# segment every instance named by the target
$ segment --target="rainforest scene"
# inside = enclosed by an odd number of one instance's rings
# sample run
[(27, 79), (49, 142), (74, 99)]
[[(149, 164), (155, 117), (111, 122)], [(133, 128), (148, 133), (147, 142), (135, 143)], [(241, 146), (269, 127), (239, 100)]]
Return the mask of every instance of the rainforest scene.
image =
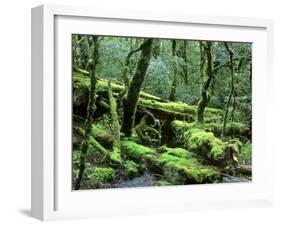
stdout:
[(252, 44), (244, 42), (213, 41), (207, 40), (191, 40), (103, 36), (72, 34), (72, 184), (72, 190), (180, 185), (246, 182), (252, 181)]

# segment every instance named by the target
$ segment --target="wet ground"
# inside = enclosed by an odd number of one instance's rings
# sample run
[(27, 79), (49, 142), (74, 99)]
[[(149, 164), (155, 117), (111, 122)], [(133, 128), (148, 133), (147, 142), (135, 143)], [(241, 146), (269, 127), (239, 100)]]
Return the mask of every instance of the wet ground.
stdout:
[(115, 184), (114, 183), (114, 187), (124, 188), (125, 187), (141, 187), (150, 186), (154, 186), (156, 182), (156, 177), (147, 172), (145, 172), (142, 176), (136, 177), (130, 180), (126, 179), (126, 180), (122, 178)]

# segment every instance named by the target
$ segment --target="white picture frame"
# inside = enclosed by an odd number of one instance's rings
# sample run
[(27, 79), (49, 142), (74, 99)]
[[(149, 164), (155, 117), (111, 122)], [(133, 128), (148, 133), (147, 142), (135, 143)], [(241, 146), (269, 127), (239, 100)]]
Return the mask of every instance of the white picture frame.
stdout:
[[(271, 103), (265, 100), (271, 95), (273, 80), (272, 66), (273, 58), (273, 24), (271, 20), (247, 18), (175, 14), (169, 13), (139, 12), (108, 10), (78, 7), (50, 5), (44, 5), (32, 9), (32, 177), (32, 194), (31, 209), (32, 216), (42, 220), (49, 220), (93, 217), (180, 211), (215, 208), (249, 207), (271, 205), (273, 201), (273, 178), (270, 176), (273, 168), (273, 149), (270, 148), (266, 120), (271, 116), (267, 109)], [(71, 129), (69, 119), (69, 107), (71, 103), (71, 69), (69, 65), (71, 57), (69, 45), (72, 41), (68, 39), (70, 33), (79, 33), (129, 36), (198, 39), (206, 40), (245, 41), (253, 42), (253, 173), (253, 179), (252, 183), (179, 186), (118, 189), (72, 192), (69, 177), (71, 171), (69, 142), (67, 143)]]

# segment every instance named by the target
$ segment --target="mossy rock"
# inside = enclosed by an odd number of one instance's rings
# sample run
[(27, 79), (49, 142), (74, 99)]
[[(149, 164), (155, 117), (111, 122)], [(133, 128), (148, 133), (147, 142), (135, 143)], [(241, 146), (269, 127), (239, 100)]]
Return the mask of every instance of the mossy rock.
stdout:
[(133, 177), (139, 176), (140, 173), (138, 167), (139, 169), (139, 164), (135, 163), (134, 161), (128, 160), (125, 163), (125, 169), (124, 173), (125, 171), (125, 176), (130, 179), (135, 178)]
[(85, 171), (85, 174), (88, 180), (89, 180), (98, 187), (100, 187), (104, 185), (105, 184), (111, 183), (114, 180), (115, 176), (115, 170), (111, 168), (92, 167), (91, 167), (87, 167)]

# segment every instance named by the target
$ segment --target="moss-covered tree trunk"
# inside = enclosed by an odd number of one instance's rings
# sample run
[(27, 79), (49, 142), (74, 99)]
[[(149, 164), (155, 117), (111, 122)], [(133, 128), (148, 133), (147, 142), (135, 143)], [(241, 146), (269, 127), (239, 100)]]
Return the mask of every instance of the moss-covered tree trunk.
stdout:
[(231, 49), (230, 49), (228, 44), (226, 43), (228, 42), (224, 42), (224, 45), (229, 55), (229, 57), (230, 65), (229, 65), (231, 76), (231, 81), (230, 85), (231, 87), (227, 103), (226, 104), (224, 117), (223, 121), (223, 125), (222, 136), (226, 135), (225, 134), (226, 125), (228, 116), (229, 108), (229, 106), (231, 102), (234, 92), (234, 75), (233, 58), (233, 53)]
[(129, 87), (126, 99), (124, 101), (124, 111), (122, 129), (126, 136), (131, 136), (132, 130), (134, 124), (136, 109), (137, 104), (141, 87), (142, 83), (143, 83), (148, 66), (151, 58), (152, 52), (153, 39), (145, 39), (141, 47), (141, 52), (137, 65), (136, 71), (129, 85)]
[(95, 35), (93, 38), (94, 51), (93, 55), (93, 59), (89, 59), (87, 64), (88, 66), (90, 78), (90, 85), (88, 102), (87, 111), (87, 116), (86, 116), (84, 128), (85, 128), (85, 133), (83, 141), (81, 143), (81, 153), (79, 167), (79, 171), (78, 178), (75, 184), (74, 189), (77, 190), (80, 188), (81, 181), (84, 173), (85, 167), (85, 161), (87, 152), (89, 145), (89, 141), (91, 137), (91, 133), (94, 115), (96, 108), (95, 101), (96, 103), (96, 85), (97, 81), (96, 74), (96, 67), (98, 63), (99, 55), (99, 44), (98, 39)]
[[(207, 66), (206, 70), (207, 78), (202, 87), (201, 94), (201, 98), (198, 104), (197, 111), (197, 121), (201, 123), (205, 122), (204, 121), (204, 112), (206, 107), (207, 107), (210, 97), (208, 93), (208, 89), (214, 77), (213, 66), (212, 47), (212, 42), (210, 41), (206, 41), (206, 44), (202, 42), (200, 42), (201, 49), (202, 47), (201, 54), (201, 58), (203, 58), (202, 54), (204, 54), (205, 53), (207, 61)], [(201, 73), (203, 73), (202, 69), (200, 64)]]
[(173, 69), (172, 84), (170, 93), (169, 98), (170, 101), (175, 101), (176, 97), (177, 80), (177, 65), (175, 56), (176, 56), (177, 43), (176, 40), (172, 40), (172, 51), (173, 65)]
[(131, 59), (132, 55), (136, 53), (141, 50), (141, 46), (139, 46), (139, 47), (130, 51), (127, 56), (124, 63), (123, 68), (123, 80), (125, 84), (125, 88), (127, 88), (129, 84), (130, 74), (132, 70), (131, 65)]
[(186, 39), (184, 42), (183, 50), (184, 48), (183, 55), (184, 62), (185, 64), (183, 66), (183, 75), (185, 83), (187, 84), (188, 80), (188, 59), (187, 54), (188, 54), (187, 52), (188, 42)]
[(204, 78), (205, 72), (205, 64), (206, 60), (205, 59), (205, 55), (204, 51), (203, 44), (202, 42), (199, 42), (200, 56), (200, 74), (201, 78)]
[(112, 166), (120, 166), (121, 164), (121, 153), (120, 134), (120, 129), (119, 120), (117, 112), (117, 104), (115, 98), (113, 97), (111, 85), (110, 80), (108, 83), (108, 97), (109, 99), (111, 116), (112, 126), (113, 140), (112, 151), (110, 154), (110, 162)]

